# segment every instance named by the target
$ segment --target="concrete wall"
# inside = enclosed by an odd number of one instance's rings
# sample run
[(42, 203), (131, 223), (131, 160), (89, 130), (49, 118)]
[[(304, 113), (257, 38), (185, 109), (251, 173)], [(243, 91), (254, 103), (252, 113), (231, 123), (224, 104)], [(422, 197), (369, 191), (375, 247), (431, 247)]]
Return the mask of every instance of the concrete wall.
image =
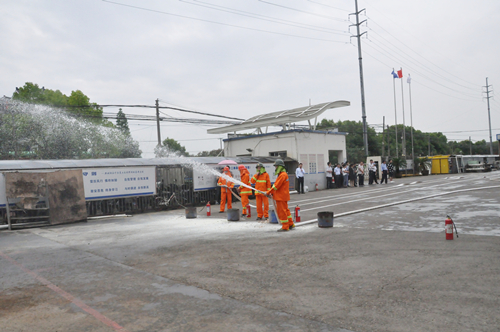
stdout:
[[(267, 134), (247, 136), (235, 138), (231, 138), (224, 140), (224, 148), (225, 156), (240, 156), (244, 155), (259, 156), (270, 156), (270, 153), (280, 151), (286, 151), (286, 156), (303, 163), (306, 174), (304, 184), (309, 187), (309, 190), (315, 190), (316, 182), (320, 190), (326, 188), (326, 176), (325, 171), (330, 149), (337, 151), (339, 160), (344, 160), (346, 153), (345, 133), (318, 131), (291, 130)], [(294, 173), (295, 170), (288, 170), (289, 173)]]

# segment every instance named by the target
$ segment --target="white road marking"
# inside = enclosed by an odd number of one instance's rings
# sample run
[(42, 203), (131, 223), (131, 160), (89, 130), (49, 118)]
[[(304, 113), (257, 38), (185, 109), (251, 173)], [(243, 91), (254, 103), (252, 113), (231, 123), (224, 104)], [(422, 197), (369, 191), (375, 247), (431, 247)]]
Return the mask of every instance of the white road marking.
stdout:
[[(497, 188), (500, 188), (500, 184), (495, 186), (492, 186), (476, 188), (472, 188), (456, 190), (430, 195), (425, 196), (401, 201), (384, 204), (367, 208), (341, 213), (333, 216), (337, 218), (348, 215), (359, 213), (391, 206), (397, 205), (404, 204), (420, 200), (447, 195), (463, 192), (465, 192), (481, 190)], [(305, 221), (296, 224), (296, 226), (301, 226), (309, 224), (316, 223), (317, 219)]]

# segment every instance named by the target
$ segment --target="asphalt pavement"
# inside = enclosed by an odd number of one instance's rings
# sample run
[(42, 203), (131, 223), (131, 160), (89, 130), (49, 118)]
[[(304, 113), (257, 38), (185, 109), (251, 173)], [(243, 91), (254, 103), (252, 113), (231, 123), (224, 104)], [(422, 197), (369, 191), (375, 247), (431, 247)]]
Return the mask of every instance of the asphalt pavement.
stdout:
[[(2, 331), (334, 331), (495, 331), (500, 329), (500, 290), (498, 286), (500, 271), (500, 172), (476, 174), (444, 175), (397, 179), (394, 183), (352, 188), (324, 190), (291, 196), (290, 208), (300, 205), (302, 221), (294, 231), (278, 233), (276, 224), (262, 224), (255, 221), (255, 210), (251, 220), (243, 218), (238, 222), (228, 222), (222, 214), (214, 213), (208, 218), (200, 207), (197, 219), (185, 219), (183, 211), (179, 210), (104, 219), (69, 225), (0, 232), (0, 324)], [(334, 228), (317, 228), (317, 212), (330, 211), (335, 215)], [(455, 220), (459, 236), (452, 241), (445, 240), (444, 221), (448, 214)]]

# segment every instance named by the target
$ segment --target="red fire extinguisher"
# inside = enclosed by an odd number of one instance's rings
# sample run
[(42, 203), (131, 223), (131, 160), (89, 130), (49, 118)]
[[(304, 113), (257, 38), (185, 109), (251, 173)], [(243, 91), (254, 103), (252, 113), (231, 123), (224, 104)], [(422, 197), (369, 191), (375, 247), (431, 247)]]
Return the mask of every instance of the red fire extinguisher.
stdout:
[(454, 223), (450, 216), (447, 216), (447, 218), (445, 221), (445, 226), (446, 240), (453, 240), (454, 238), (453, 232), (453, 228), (455, 228), (455, 231), (458, 239), (458, 232)]
[(207, 207), (207, 216), (211, 216), (211, 207), (210, 202), (207, 202), (206, 209)]
[(250, 218), (251, 216), (251, 208), (249, 204), (246, 206), (247, 212), (247, 218)]
[(298, 204), (295, 209), (295, 222), (299, 222), (301, 221), (300, 212), (300, 208)]

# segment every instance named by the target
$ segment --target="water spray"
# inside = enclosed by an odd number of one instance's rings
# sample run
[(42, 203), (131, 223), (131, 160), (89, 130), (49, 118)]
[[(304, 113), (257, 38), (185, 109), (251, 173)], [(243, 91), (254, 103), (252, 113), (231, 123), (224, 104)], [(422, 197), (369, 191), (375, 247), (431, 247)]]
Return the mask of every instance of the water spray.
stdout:
[(239, 185), (253, 190), (267, 196), (267, 192), (260, 191), (234, 178), (223, 173), (221, 173), (209, 166), (203, 163), (198, 162), (188, 157), (181, 156), (178, 152), (174, 152), (170, 151), (167, 147), (163, 146), (155, 148), (155, 155), (159, 158), (168, 158), (184, 166), (189, 168), (194, 169), (208, 175), (214, 175), (218, 177), (222, 177), (228, 181)]

